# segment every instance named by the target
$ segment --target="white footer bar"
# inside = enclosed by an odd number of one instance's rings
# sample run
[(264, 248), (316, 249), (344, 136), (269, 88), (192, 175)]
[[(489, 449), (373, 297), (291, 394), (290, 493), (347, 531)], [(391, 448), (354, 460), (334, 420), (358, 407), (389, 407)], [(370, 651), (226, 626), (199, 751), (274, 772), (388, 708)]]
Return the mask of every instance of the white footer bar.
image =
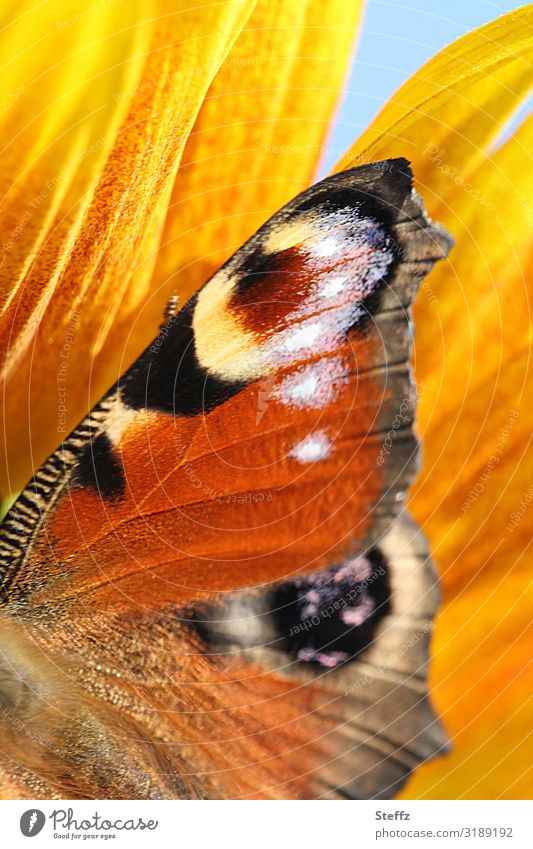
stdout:
[(84, 845), (135, 847), (186, 847), (190, 849), (213, 849), (221, 844), (232, 849), (308, 849), (313, 846), (328, 849), (366, 849), (371, 846), (420, 848), (433, 847), (507, 847), (511, 849), (533, 848), (532, 803), (524, 801), (416, 801), (402, 802), (346, 801), (342, 802), (314, 801), (289, 802), (233, 801), (107, 801), (4, 801), (0, 803), (2, 829), (1, 844), (6, 847), (31, 846), (36, 847)]

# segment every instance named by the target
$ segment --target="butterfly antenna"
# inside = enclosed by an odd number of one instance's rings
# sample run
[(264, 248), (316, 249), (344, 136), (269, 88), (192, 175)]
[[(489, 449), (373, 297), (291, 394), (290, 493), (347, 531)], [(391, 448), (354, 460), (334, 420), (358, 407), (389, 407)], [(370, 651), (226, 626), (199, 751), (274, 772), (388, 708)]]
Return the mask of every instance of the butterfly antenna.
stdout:
[(165, 308), (164, 315), (164, 321), (167, 322), (175, 316), (178, 312), (179, 296), (177, 293), (174, 293), (169, 300)]

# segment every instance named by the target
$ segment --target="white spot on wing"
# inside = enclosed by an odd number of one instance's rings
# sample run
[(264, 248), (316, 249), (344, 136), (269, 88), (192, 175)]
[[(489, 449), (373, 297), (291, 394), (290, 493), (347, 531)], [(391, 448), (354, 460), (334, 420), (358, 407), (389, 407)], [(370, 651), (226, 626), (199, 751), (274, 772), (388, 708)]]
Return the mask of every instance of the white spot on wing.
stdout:
[(341, 246), (338, 241), (333, 235), (319, 238), (311, 243), (311, 250), (313, 255), (318, 258), (325, 258), (333, 255), (339, 250)]
[(319, 431), (306, 437), (293, 448), (289, 454), (302, 464), (312, 463), (326, 458), (330, 455), (332, 448), (331, 440), (325, 431)]
[(306, 322), (296, 326), (285, 334), (284, 343), (284, 348), (288, 351), (296, 351), (311, 347), (318, 339), (322, 331), (322, 325), (318, 322)]
[(105, 429), (106, 433), (113, 445), (117, 445), (120, 441), (124, 432), (139, 414), (138, 411), (130, 407), (123, 402), (118, 394), (110, 402), (107, 413)]
[(332, 298), (340, 294), (343, 290), (347, 279), (343, 276), (333, 276), (324, 283), (320, 288), (317, 293), (319, 297), (327, 299)]
[(273, 396), (286, 406), (301, 409), (320, 409), (333, 402), (338, 398), (341, 387), (348, 382), (347, 367), (339, 357), (322, 360), (304, 367), (285, 377), (279, 385), (273, 387)]
[(299, 380), (294, 382), (291, 387), (287, 387), (286, 392), (287, 396), (292, 400), (296, 402), (303, 402), (302, 406), (306, 406), (306, 403), (313, 399), (318, 389), (318, 380), (316, 375), (310, 372), (307, 376), (303, 376)]

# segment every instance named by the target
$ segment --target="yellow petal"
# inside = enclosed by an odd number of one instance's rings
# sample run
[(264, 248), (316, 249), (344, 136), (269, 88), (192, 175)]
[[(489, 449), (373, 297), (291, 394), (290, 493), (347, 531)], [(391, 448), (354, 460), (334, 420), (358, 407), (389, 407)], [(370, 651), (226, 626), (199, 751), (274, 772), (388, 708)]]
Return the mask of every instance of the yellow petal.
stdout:
[[(177, 286), (183, 298), (271, 212), (307, 183), (317, 160), (348, 60), (361, 3), (336, 0), (325, 9), (317, 2), (234, 2), (212, 5), (140, 0), (131, 4), (105, 4), (104, 15), (80, 2), (69, 6), (68, 18), (60, 2), (44, 4), (44, 18), (28, 5), (19, 19), (6, 27), (5, 65), (12, 68), (5, 137), (15, 139), (0, 167), (7, 198), (3, 279), (2, 349), (5, 437), (0, 484), (4, 496), (24, 484), (34, 469), (155, 334), (165, 300)], [(253, 19), (220, 73), (216, 74), (255, 6)], [(163, 236), (166, 247), (152, 275), (170, 197), (172, 204)], [(193, 121), (197, 121), (172, 195), (172, 189)], [(169, 280), (184, 263), (190, 271)], [(22, 62), (29, 44), (32, 63)], [(35, 116), (35, 102), (43, 105)]]
[(335, 170), (342, 170), (360, 162), (372, 161), (392, 156), (405, 156), (411, 161), (417, 183), (432, 214), (442, 218), (441, 208), (453, 200), (458, 178), (468, 183), (470, 174), (482, 159), (486, 150), (532, 87), (531, 58), (533, 47), (533, 6), (529, 4), (461, 38), (434, 57), (398, 90), (369, 127), (346, 154)]
[(435, 704), (453, 737), (454, 753), (419, 770), (402, 794), (402, 798), (513, 798), (527, 795), (523, 741), (527, 727), (526, 695), (530, 693), (526, 659), (531, 657), (530, 610), (526, 565), (533, 513), (526, 515), (533, 498), (525, 452), (529, 450), (533, 397), (530, 360), (531, 292), (525, 284), (532, 271), (533, 242), (531, 238), (533, 171), (530, 155), (533, 125), (529, 119), (515, 138), (489, 158), (488, 144), (530, 89), (532, 73), (525, 58), (533, 45), (531, 6), (465, 37), (434, 59), (401, 89), (342, 163), (403, 154), (411, 159), (418, 184), (433, 214), (453, 233), (457, 243), (448, 262), (437, 268), (422, 288), (415, 310), (417, 380), (421, 386), (420, 427), (425, 447), (424, 467), (411, 499), (411, 509), (428, 534), (441, 574), (445, 602), (437, 623), (432, 673)]
[(444, 602), (437, 624), (433, 650), (432, 683), (435, 704), (453, 738), (454, 752), (419, 769), (402, 793), (402, 798), (527, 798), (527, 757), (523, 743), (530, 728), (526, 703), (532, 688), (527, 666), (531, 656), (530, 611), (527, 570), (533, 500), (530, 473), (530, 411), (533, 405), (533, 386), (530, 357), (531, 333), (531, 274), (533, 262), (533, 216), (532, 119), (491, 158), (490, 151), (509, 117), (520, 105), (532, 86), (533, 8), (529, 5), (460, 39), (428, 63), (398, 91), (337, 167), (398, 155), (410, 158), (418, 186), (433, 216), (449, 229), (457, 242), (447, 263), (440, 263), (423, 285), (415, 307), (417, 381), (421, 389), (419, 424), (424, 443), (424, 467), (411, 496), (411, 508), (427, 534), (441, 574)]
[(526, 703), (531, 691), (531, 594), (529, 574), (533, 491), (531, 479), (531, 410), (533, 406), (533, 381), (531, 357), (531, 276), (533, 269), (533, 172), (532, 161), (533, 121), (530, 117), (513, 139), (471, 173), (471, 183), (491, 209), (481, 209), (478, 196), (458, 189), (448, 223), (457, 240), (448, 269), (437, 269), (431, 280), (432, 304), (423, 294), (416, 311), (416, 371), (423, 388), (420, 411), (420, 426), (425, 446), (425, 465), (412, 497), (412, 509), (428, 534), (440, 569), (445, 602), (437, 625), (433, 670), (435, 702), (456, 741), (453, 755), (421, 769), (405, 791), (405, 798), (528, 798), (529, 790), (523, 742), (530, 730)]
[(4, 495), (21, 486), (36, 467), (89, 408), (116, 376), (129, 324), (148, 295), (150, 278), (165, 212), (184, 144), (212, 79), (255, 4), (241, 0), (218, 4), (164, 0), (87, 6), (83, 1), (66, 4), (58, 2), (17, 4), (15, 17), (5, 22), (0, 41), (6, 84), (2, 114), (2, 138), (7, 140), (0, 159), (2, 233), (0, 264), (2, 311), (0, 319), (4, 446), (0, 479)]
[(334, 109), (337, 105), (353, 47), (362, 4), (359, 0), (334, 0), (325, 4), (319, 0), (260, 2), (214, 82), (189, 139), (174, 190), (156, 268), (156, 280), (169, 294), (175, 286), (180, 292), (191, 293), (274, 212), (309, 184), (323, 151)]
[[(484, 574), (485, 560), (478, 560), (480, 572), (471, 586), (446, 604), (438, 620), (433, 649), (433, 698), (453, 739), (454, 748), (450, 754), (423, 767), (416, 773), (403, 793), (403, 798), (466, 799), (529, 798), (531, 789), (529, 736), (531, 732), (531, 638), (530, 623), (533, 594), (527, 579), (531, 558), (526, 552), (518, 561), (507, 546), (497, 553), (500, 575)], [(510, 552), (513, 560), (506, 561)]]

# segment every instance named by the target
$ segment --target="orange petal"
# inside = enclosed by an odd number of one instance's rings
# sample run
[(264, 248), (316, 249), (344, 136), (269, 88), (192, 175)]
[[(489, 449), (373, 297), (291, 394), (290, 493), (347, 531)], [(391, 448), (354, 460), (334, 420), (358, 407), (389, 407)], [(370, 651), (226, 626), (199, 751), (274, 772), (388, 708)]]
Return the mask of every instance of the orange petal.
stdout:
[[(517, 559), (517, 546), (511, 539), (511, 545), (498, 548), (493, 565), (499, 574), (484, 574), (485, 567), (491, 565), (490, 561), (478, 560), (479, 573), (472, 584), (445, 606), (438, 620), (433, 649), (433, 681), (434, 701), (453, 740), (453, 750), (449, 755), (424, 766), (416, 773), (403, 792), (402, 798), (462, 799), (531, 798), (531, 759), (528, 738), (531, 733), (531, 613), (533, 596), (527, 574), (530, 570), (531, 554), (527, 552)], [(461, 570), (462, 557), (449, 569)]]
[[(160, 2), (108, 6), (105, 15), (93, 15), (83, 3), (70, 7), (68, 19), (49, 2), (44, 25), (34, 12), (8, 28), (12, 57), (18, 57), (22, 43), (32, 45), (31, 86), (15, 98), (6, 137), (15, 138), (30, 111), (25, 95), (45, 107), (12, 146), (0, 173), (21, 173), (17, 192), (10, 197), (6, 240), (14, 236), (5, 267), (3, 328), (5, 463), (0, 471), (3, 494), (16, 490), (157, 331), (164, 301), (177, 284), (166, 279), (182, 265), (207, 256), (207, 261), (176, 281), (182, 297), (211, 272), (213, 266), (278, 206), (310, 179), (346, 67), (361, 3), (337, 0), (325, 9), (317, 2), (237, 2), (212, 6)], [(197, 121), (174, 192), (163, 241), (169, 243), (153, 277), (161, 230), (184, 145), (210, 85), (208, 98)], [(254, 19), (214, 82), (216, 73), (255, 5)], [(270, 182), (268, 203), (258, 175), (271, 174), (274, 165), (278, 178)], [(42, 54), (27, 28), (28, 19), (37, 33), (47, 33)], [(199, 241), (197, 229), (205, 220), (205, 239)], [(61, 57), (57, 67), (50, 62), (50, 55)], [(13, 79), (22, 77), (20, 61)], [(233, 187), (243, 173), (241, 189)], [(295, 91), (301, 106), (294, 110)]]
[(533, 139), (533, 121), (531, 117), (511, 141), (471, 174), (471, 185), (490, 206), (490, 212), (464, 190), (458, 190), (448, 224), (458, 239), (447, 270), (437, 270), (430, 281), (433, 293), (432, 303), (422, 294), (416, 313), (416, 371), (423, 388), (419, 424), (425, 444), (425, 465), (412, 497), (412, 509), (431, 540), (435, 558), (440, 565), (445, 603), (438, 621), (433, 664), (435, 702), (456, 742), (452, 755), (422, 769), (405, 791), (405, 798), (528, 798), (529, 788), (523, 743), (531, 727), (526, 704), (532, 690), (529, 574), (533, 500), (531, 477), (531, 410), (533, 406), (533, 365), (531, 361), (531, 275), (533, 271), (532, 205), (533, 171), (530, 152)]
[(254, 6), (246, 0), (214, 5), (166, 0), (89, 7), (80, 0), (66, 7), (59, 0), (35, 6), (18, 3), (16, 16), (1, 33), (1, 53), (9, 85), (4, 101), (2, 138), (9, 139), (0, 158), (0, 177), (2, 181), (1, 338), (4, 446), (0, 476), (3, 494), (17, 489), (86, 411), (90, 403), (115, 379), (129, 323), (147, 297), (153, 263), (168, 200), (184, 144), (211, 81)]

